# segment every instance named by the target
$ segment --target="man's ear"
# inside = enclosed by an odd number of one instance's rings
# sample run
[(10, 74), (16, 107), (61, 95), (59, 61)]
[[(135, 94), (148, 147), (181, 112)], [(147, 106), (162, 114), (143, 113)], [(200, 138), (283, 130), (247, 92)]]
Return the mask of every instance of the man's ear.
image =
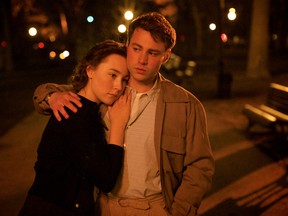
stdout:
[(171, 55), (171, 49), (168, 49), (165, 54), (164, 57), (164, 62), (162, 63), (166, 63), (169, 59)]

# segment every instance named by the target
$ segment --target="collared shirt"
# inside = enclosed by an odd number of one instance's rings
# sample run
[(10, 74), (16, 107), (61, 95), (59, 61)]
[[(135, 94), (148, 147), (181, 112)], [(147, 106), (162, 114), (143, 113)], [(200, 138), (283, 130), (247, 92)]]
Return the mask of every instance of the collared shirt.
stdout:
[(156, 156), (154, 141), (154, 132), (155, 116), (157, 101), (159, 94), (158, 82), (156, 81), (152, 89), (144, 93), (138, 93), (132, 88), (132, 108), (130, 118), (127, 124), (127, 127), (125, 135), (124, 146), (125, 151), (124, 156), (124, 161), (122, 173), (120, 175), (118, 181), (110, 195), (119, 197), (142, 198), (160, 193), (161, 193), (161, 189), (160, 174)]

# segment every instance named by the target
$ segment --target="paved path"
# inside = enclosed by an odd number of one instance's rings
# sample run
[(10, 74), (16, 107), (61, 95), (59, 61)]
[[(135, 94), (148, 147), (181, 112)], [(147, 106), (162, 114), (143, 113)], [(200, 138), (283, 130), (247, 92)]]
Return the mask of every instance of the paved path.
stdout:
[(25, 118), (0, 138), (0, 186), (0, 216), (16, 216), (24, 200), (28, 189), (31, 185), (34, 178), (34, 172), (33, 168), (36, 158), (37, 147), (41, 137), (42, 132), (46, 124), (48, 118), (45, 116), (41, 116), (35, 112)]

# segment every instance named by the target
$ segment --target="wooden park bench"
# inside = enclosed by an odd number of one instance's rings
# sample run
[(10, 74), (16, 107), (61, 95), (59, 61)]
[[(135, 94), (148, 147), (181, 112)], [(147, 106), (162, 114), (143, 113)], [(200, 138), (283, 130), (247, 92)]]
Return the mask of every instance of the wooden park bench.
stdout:
[(268, 95), (265, 103), (257, 107), (249, 104), (245, 104), (243, 112), (247, 117), (249, 121), (248, 128), (248, 132), (252, 133), (251, 132), (251, 128), (256, 124), (258, 124), (267, 128), (275, 135), (283, 137), (287, 140), (288, 136), (288, 87), (280, 84), (275, 83), (271, 83), (268, 91)]

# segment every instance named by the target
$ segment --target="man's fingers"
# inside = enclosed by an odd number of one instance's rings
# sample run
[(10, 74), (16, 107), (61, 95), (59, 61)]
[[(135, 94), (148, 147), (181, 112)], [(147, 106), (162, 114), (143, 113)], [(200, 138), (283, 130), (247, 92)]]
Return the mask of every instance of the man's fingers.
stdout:
[[(64, 106), (59, 109), (61, 111), (60, 109), (63, 108), (64, 112), (65, 111), (64, 107), (66, 107), (72, 111), (72, 112), (76, 113), (78, 109), (77, 108), (77, 107), (73, 105), (76, 104), (76, 103), (71, 100), (72, 101), (65, 101)], [(78, 101), (78, 104), (79, 102), (82, 107), (82, 104)], [(74, 103), (71, 103), (72, 102)]]
[(66, 107), (72, 111), (72, 112), (76, 113), (78, 109), (76, 108), (81, 107), (82, 107), (82, 103), (80, 101), (80, 97), (76, 94), (72, 92), (56, 92), (52, 94), (50, 100), (49, 99), (50, 108), (52, 109), (55, 116), (58, 121), (61, 121), (61, 115), (66, 119), (70, 118), (64, 107)]
[(58, 121), (61, 121), (61, 117), (58, 112), (59, 111), (53, 111), (53, 113), (55, 117)]
[(62, 116), (66, 119), (70, 118), (69, 117), (68, 113), (65, 111), (64, 107), (59, 110)]
[[(82, 107), (82, 103), (79, 101), (81, 100), (79, 96), (76, 94), (70, 91), (71, 92), (68, 92), (71, 97), (69, 97), (69, 101), (73, 102), (77, 107)], [(76, 110), (77, 112), (77, 109)]]

